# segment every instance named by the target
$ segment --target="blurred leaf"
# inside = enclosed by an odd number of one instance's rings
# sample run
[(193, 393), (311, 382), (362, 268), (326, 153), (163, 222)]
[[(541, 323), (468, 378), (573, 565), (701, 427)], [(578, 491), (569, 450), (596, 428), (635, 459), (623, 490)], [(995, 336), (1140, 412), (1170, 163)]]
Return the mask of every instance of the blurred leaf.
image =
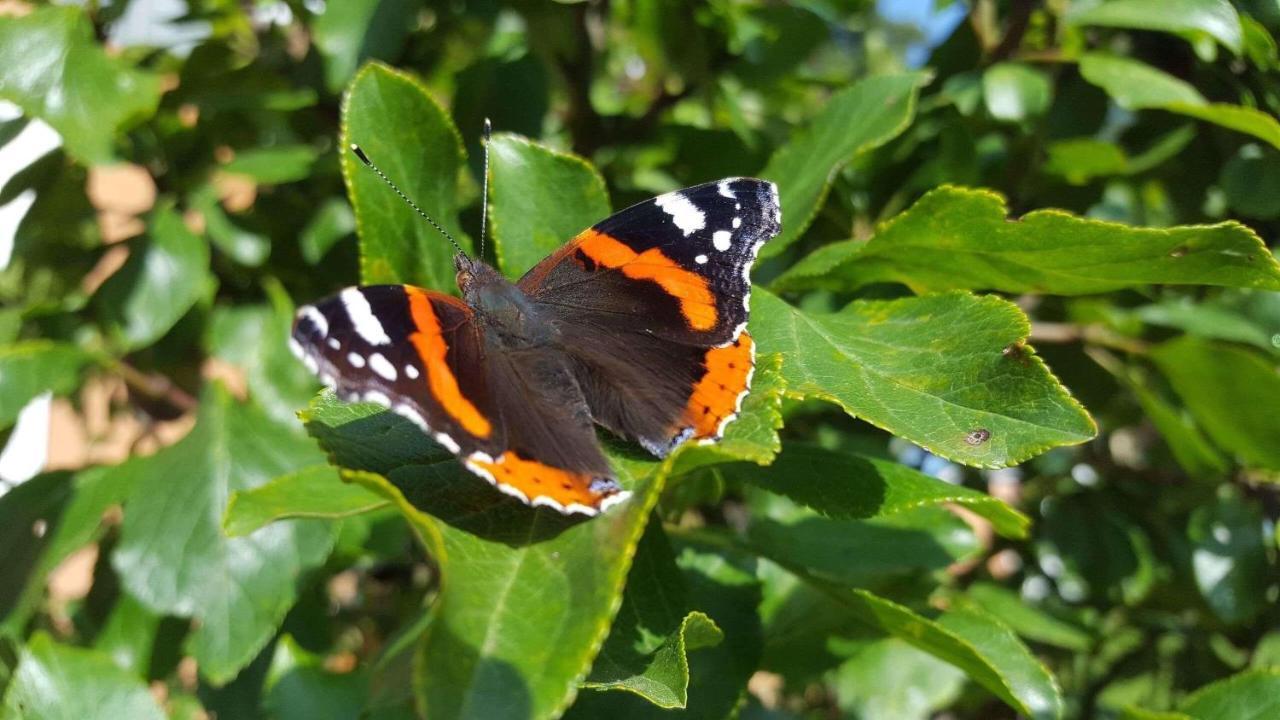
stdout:
[(604, 181), (591, 165), (577, 156), (557, 151), (515, 135), (500, 133), (492, 138), (490, 144), (492, 185), (491, 228), (499, 267), (510, 278), (517, 278), (581, 231), (606, 218), (611, 210)]
[(688, 651), (720, 644), (724, 634), (707, 615), (701, 612), (689, 612), (684, 581), (659, 520), (655, 516), (650, 521), (638, 545), (617, 616), (583, 686), (595, 690), (627, 691), (644, 698), (659, 708), (686, 708), (689, 680)]
[(612, 458), (613, 467), (634, 498), (599, 517), (584, 519), (522, 504), (468, 472), (409, 421), (375, 406), (342, 403), (326, 392), (305, 415), (308, 429), (337, 464), (348, 469), (346, 477), (381, 494), (399, 507), (442, 569), (442, 588), (434, 604), (431, 624), (419, 647), (413, 687), (420, 706), (434, 718), (550, 717), (564, 711), (603, 641), (619, 602), (630, 560), (666, 472), (657, 463)]
[(1128, 158), (1122, 148), (1115, 144), (1090, 138), (1074, 138), (1051, 142), (1047, 149), (1048, 156), (1043, 168), (1044, 172), (1060, 176), (1072, 185), (1085, 185), (1095, 178), (1125, 174), (1129, 168)]
[(1013, 591), (991, 582), (977, 582), (966, 589), (965, 601), (997, 617), (1019, 635), (1029, 640), (1072, 651), (1085, 651), (1095, 643), (1090, 634), (1075, 624), (1059, 619)]
[(74, 345), (43, 340), (30, 340), (0, 347), (0, 429), (7, 428), (14, 423), (23, 407), (32, 399), (47, 391), (62, 397), (79, 387), (81, 371), (92, 362), (92, 356)]
[(165, 716), (143, 683), (133, 674), (116, 666), (107, 655), (98, 652), (59, 644), (44, 632), (37, 632), (21, 653), (20, 662), (5, 696), (6, 715), (25, 720), (84, 720), (88, 718), (127, 718), (139, 720), (163, 720)]
[(635, 720), (679, 717), (683, 720), (719, 720), (734, 716), (747, 692), (747, 683), (759, 664), (762, 640), (759, 614), (760, 586), (754, 571), (754, 560), (722, 547), (715, 548), (687, 538), (677, 538), (673, 541), (677, 564), (688, 592), (689, 605), (710, 618), (723, 633), (723, 641), (689, 652), (689, 686), (687, 707), (677, 713), (662, 709), (632, 693), (614, 692), (583, 692), (566, 714), (567, 720)]
[[(1280, 324), (1265, 318), (1252, 317), (1248, 307), (1244, 307), (1237, 299), (1248, 300), (1243, 293), (1237, 296), (1220, 296), (1216, 298), (1196, 298), (1186, 297), (1170, 298), (1154, 304), (1137, 307), (1132, 314), (1144, 323), (1166, 328), (1174, 328), (1199, 337), (1248, 344), (1267, 351), (1276, 352), (1280, 349), (1272, 339), (1275, 332), (1280, 330)], [(1260, 293), (1253, 293), (1259, 296), (1275, 293)]]
[(1275, 366), (1252, 352), (1230, 346), (1210, 343), (1190, 337), (1184, 337), (1163, 344), (1152, 352), (1151, 357), (1210, 437), (1223, 448), (1235, 454), (1243, 463), (1280, 470), (1280, 424), (1276, 424), (1274, 409), (1280, 406), (1280, 381)]
[(342, 2), (326, 3), (312, 26), (316, 48), (324, 59), (324, 76), (329, 92), (338, 93), (366, 59), (390, 60), (398, 55), (412, 27), (413, 21), (421, 4), (420, 0), (343, 0)]
[(976, 466), (995, 467), (1015, 464), (1052, 447), (1085, 442), (1097, 432), (1089, 415), (1061, 386), (1025, 342), (1029, 323), (1016, 306), (1000, 299), (955, 293), (889, 301), (856, 301), (833, 314), (806, 313), (757, 288), (752, 327), (762, 352), (784, 352), (783, 374), (790, 395), (834, 401), (852, 415), (909, 440), (943, 457)]
[(804, 567), (806, 572), (843, 586), (874, 587), (924, 571), (942, 570), (956, 562), (973, 557), (981, 548), (970, 527), (963, 520), (939, 507), (921, 507), (867, 520), (835, 520), (804, 513), (795, 513), (784, 519), (754, 518), (748, 530), (747, 543), (760, 554), (788, 567)]
[(1280, 216), (1280, 153), (1251, 144), (1242, 147), (1221, 169), (1220, 183), (1230, 206), (1241, 215), (1263, 219), (1273, 219)]
[(158, 208), (150, 215), (148, 235), (142, 240), (133, 244), (127, 262), (103, 284), (93, 297), (110, 330), (125, 350), (141, 349), (164, 336), (208, 290), (210, 260), (208, 243), (188, 230), (179, 214), (169, 204)]
[[(457, 179), (463, 157), (460, 137), (445, 111), (433, 100), (422, 83), (410, 75), (373, 62), (362, 68), (347, 90), (343, 103), (342, 148), (356, 142), (401, 190), (453, 236), (464, 250), (470, 250), (470, 239), (461, 233), (455, 217)], [(343, 174), (355, 213), (361, 248), (361, 281), (366, 284), (409, 282), (445, 292), (454, 287), (453, 251), (450, 244), (350, 152), (341, 153)]]
[(272, 479), (267, 483), (251, 489), (232, 491), (221, 523), (229, 538), (247, 535), (275, 521), (296, 518), (338, 519), (371, 511), (389, 505), (385, 498), (360, 485), (340, 481), (337, 472), (329, 465), (316, 465)]
[(294, 601), (296, 576), (326, 559), (334, 537), (327, 523), (304, 521), (272, 524), (246, 537), (226, 538), (219, 523), (230, 493), (255, 488), (282, 474), (322, 460), (308, 441), (281, 428), (252, 406), (236, 404), (220, 386), (214, 385), (202, 395), (196, 426), (181, 442), (131, 466), (137, 483), (127, 502), (128, 514), (112, 563), (129, 593), (157, 613), (193, 616), (200, 621), (187, 643), (204, 676), (219, 686), (234, 677), (270, 639)]
[(983, 97), (988, 110), (996, 120), (1016, 122), (1043, 114), (1051, 103), (1053, 89), (1048, 77), (1040, 70), (1020, 63), (1002, 62), (992, 66), (983, 73)]
[(308, 145), (281, 145), (245, 149), (238, 151), (232, 160), (221, 167), (222, 172), (247, 176), (262, 184), (271, 185), (293, 182), (305, 179), (310, 176), (312, 167), (319, 155), (316, 149)]
[(339, 241), (355, 232), (356, 224), (354, 213), (346, 200), (341, 198), (330, 198), (317, 210), (299, 236), (299, 243), (303, 258), (311, 265), (317, 265), (331, 248)]
[(1243, 43), (1240, 16), (1228, 0), (1109, 0), (1104, 2), (1074, 6), (1065, 18), (1070, 25), (1101, 26), (1161, 31), (1182, 34), (1205, 33), (1238, 55), (1242, 50)]
[(128, 595), (122, 593), (115, 602), (103, 626), (93, 643), (94, 649), (109, 656), (116, 666), (127, 669), (142, 677), (149, 676), (154, 648), (162, 618)]
[(1235, 222), (1165, 229), (1137, 228), (1076, 217), (1057, 210), (1038, 210), (1010, 222), (1003, 197), (989, 191), (947, 187), (932, 191), (879, 229), (870, 241), (847, 241), (824, 246), (795, 265), (775, 283), (778, 289), (818, 287), (845, 290), (876, 282), (900, 281), (919, 293), (953, 289), (994, 289), (1012, 293), (1090, 294), (1154, 283), (1215, 285), (1280, 290), (1280, 266), (1252, 229)]
[(773, 154), (759, 176), (777, 183), (784, 220), (781, 234), (761, 248), (761, 257), (771, 257), (780, 253), (799, 238), (818, 213), (836, 173), (858, 155), (887, 143), (908, 127), (914, 117), (918, 90), (931, 78), (925, 73), (869, 77), (860, 81), (829, 98), (818, 115)]
[(828, 517), (839, 519), (862, 519), (889, 516), (923, 506), (950, 504), (960, 505), (991, 521), (996, 532), (1011, 538), (1024, 538), (1030, 525), (1029, 518), (994, 497), (931, 477), (895, 462), (838, 451), (791, 443), (768, 468), (734, 464), (724, 470), (729, 476), (745, 479), (766, 490), (783, 495)]
[(1280, 149), (1280, 122), (1267, 113), (1254, 108), (1224, 103), (1209, 103), (1200, 92), (1191, 85), (1163, 71), (1133, 59), (1090, 53), (1080, 58), (1080, 72), (1086, 80), (1102, 88), (1121, 106), (1130, 110), (1161, 109), (1213, 123), (1226, 128), (1252, 135)]
[(927, 720), (937, 711), (951, 704), (960, 693), (965, 675), (954, 667), (896, 638), (886, 638), (859, 644), (856, 650), (834, 675), (833, 684), (841, 710), (857, 718), (892, 718), (904, 720)]
[(1237, 720), (1274, 717), (1280, 714), (1280, 669), (1247, 671), (1200, 688), (1181, 704), (1180, 709), (1197, 720)]
[(107, 55), (94, 39), (94, 29), (79, 7), (40, 7), (24, 17), (0, 17), (0, 98), (15, 102), (28, 115), (42, 119), (59, 132), (68, 152), (83, 164), (110, 163), (115, 157), (114, 148), (117, 134), (154, 113), (161, 93), (159, 76), (135, 69), (127, 61)]
[(267, 681), (267, 691), (263, 705), (272, 718), (279, 720), (344, 720), (360, 717), (368, 694), (368, 676), (360, 670), (342, 673), (326, 670), (323, 657), (315, 657), (299, 646), (293, 637), (285, 634), (276, 646)]
[(259, 267), (265, 262), (271, 251), (271, 242), (269, 237), (244, 229), (235, 223), (223, 210), (218, 199), (216, 188), (211, 184), (205, 186), (191, 196), (191, 206), (198, 211), (204, 220), (206, 234), (215, 246), (233, 260), (248, 267)]
[(1229, 625), (1240, 625), (1250, 620), (1269, 604), (1266, 595), (1272, 576), (1267, 560), (1267, 547), (1269, 540), (1264, 537), (1264, 518), (1255, 505), (1233, 495), (1218, 498), (1214, 504), (1197, 507), (1192, 511), (1187, 532), (1188, 540), (1191, 544), (1191, 562), (1196, 583), (1207, 604), (1221, 620)]
[(1036, 548), (1040, 566), (1044, 573), (1055, 580), (1062, 595), (1075, 601), (1091, 598), (1098, 601), (1136, 605), (1146, 598), (1156, 580), (1156, 559), (1147, 533), (1119, 510), (1106, 503), (1102, 496), (1090, 493), (1048, 498), (1042, 505), (1040, 533)]

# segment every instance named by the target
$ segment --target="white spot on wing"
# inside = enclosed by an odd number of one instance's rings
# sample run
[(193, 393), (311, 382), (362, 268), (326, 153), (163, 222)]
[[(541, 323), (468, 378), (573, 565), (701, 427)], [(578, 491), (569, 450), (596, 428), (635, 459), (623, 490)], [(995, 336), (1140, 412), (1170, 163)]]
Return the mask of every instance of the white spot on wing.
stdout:
[(357, 333), (368, 342), (375, 345), (391, 344), (391, 340), (378, 319), (374, 314), (368, 301), (361, 290), (357, 288), (347, 288), (341, 292), (340, 296), (346, 310)]
[(417, 379), (419, 376), (419, 371), (415, 366), (406, 364), (404, 368), (405, 373), (408, 378), (413, 379)]
[(331, 349), (336, 350), (340, 349), (340, 342), (335, 338), (329, 338), (327, 343)]
[(694, 232), (705, 228), (705, 214), (686, 197), (682, 193), (677, 191), (658, 196), (654, 199), (655, 204), (672, 216), (674, 222), (683, 232), (686, 237)]
[(719, 194), (724, 197), (731, 199), (737, 199), (733, 191), (730, 187), (730, 180), (726, 179), (719, 182), (717, 186)]
[(736, 229), (740, 228), (742, 224), (742, 220), (741, 217), (734, 217), (732, 223), (732, 228)]
[(304, 349), (298, 341), (291, 336), (288, 340), (288, 345), (294, 356), (300, 359), (303, 359), (305, 355)]
[(389, 381), (395, 381), (398, 375), (394, 366), (380, 353), (373, 353), (369, 358), (369, 366), (376, 374)]
[(601, 500), (600, 511), (605, 512), (610, 508), (631, 498), (631, 491), (622, 491)]
[(700, 254), (695, 257), (695, 261), (699, 264), (705, 264), (708, 260), (708, 256), (704, 254)]
[(359, 368), (363, 368), (366, 364), (365, 358), (357, 353), (353, 352), (350, 352), (347, 357), (348, 363), (354, 367)]
[(730, 249), (731, 245), (732, 232), (721, 230), (713, 233), (712, 242), (717, 251), (724, 252)]
[(327, 335), (329, 331), (329, 325), (327, 319), (317, 308), (311, 305), (304, 305), (298, 312), (299, 318), (304, 318), (309, 320), (315, 326), (322, 337)]

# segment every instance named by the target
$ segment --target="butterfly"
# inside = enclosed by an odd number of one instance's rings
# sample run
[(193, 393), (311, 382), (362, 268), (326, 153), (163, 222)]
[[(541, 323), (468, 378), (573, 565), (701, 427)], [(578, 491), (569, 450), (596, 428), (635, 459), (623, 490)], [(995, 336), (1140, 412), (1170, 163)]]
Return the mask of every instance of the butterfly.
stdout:
[(754, 178), (728, 178), (657, 196), (623, 210), (580, 233), (512, 283), (481, 259), (459, 252), (454, 258), (460, 297), (408, 285), (353, 286), (297, 311), (289, 343), (295, 354), (343, 400), (379, 403), (413, 422), (473, 472), (524, 503), (592, 516), (628, 499), (601, 449), (594, 425), (638, 443), (655, 456), (664, 457), (686, 442), (712, 443), (720, 439), (750, 390), (756, 348), (748, 331), (751, 267), (761, 246), (780, 231), (781, 213), (776, 185)]

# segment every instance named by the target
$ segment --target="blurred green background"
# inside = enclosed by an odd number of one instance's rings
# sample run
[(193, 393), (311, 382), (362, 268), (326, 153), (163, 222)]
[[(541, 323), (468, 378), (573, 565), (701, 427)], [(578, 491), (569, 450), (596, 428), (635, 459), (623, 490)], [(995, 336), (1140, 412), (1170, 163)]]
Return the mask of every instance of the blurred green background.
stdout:
[[(1271, 251), (1280, 222), (1280, 4), (1273, 0), (710, 0), (476, 0), (124, 0), (51, 3), (0, 1), (0, 537), (0, 692), (6, 717), (219, 718), (491, 717), (992, 718), (1280, 718), (1280, 624), (1276, 522), (1280, 507), (1280, 272)], [(490, 260), (511, 275), (605, 213), (662, 192), (731, 175), (760, 175), (780, 184), (785, 228), (756, 265), (752, 328), (763, 351), (754, 401), (721, 452), (698, 450), (665, 467), (615, 449), (628, 483), (656, 505), (574, 527), (539, 545), (502, 538), (534, 522), (442, 468), (418, 498), (395, 475), (407, 465), (455, 468), (416, 433), (325, 397), (284, 346), (293, 307), (360, 281), (404, 280), (453, 291), (448, 246), (342, 152), (344, 131), (471, 248), (480, 232), (481, 126), (495, 124)]]

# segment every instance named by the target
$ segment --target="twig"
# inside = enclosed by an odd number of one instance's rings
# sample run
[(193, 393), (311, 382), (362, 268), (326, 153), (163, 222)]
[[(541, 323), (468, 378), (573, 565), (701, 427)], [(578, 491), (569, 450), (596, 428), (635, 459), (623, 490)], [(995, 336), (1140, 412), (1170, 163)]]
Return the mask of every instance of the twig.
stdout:
[(199, 402), (191, 395), (176, 385), (167, 377), (153, 373), (145, 373), (120, 360), (114, 366), (129, 387), (140, 392), (147, 397), (165, 401), (173, 407), (185, 412), (195, 411)]
[(1082, 342), (1116, 349), (1131, 353), (1143, 354), (1149, 351), (1149, 344), (1144, 341), (1121, 335), (1101, 325), (1082, 325), (1071, 323), (1039, 322), (1032, 322), (1029, 338), (1033, 342), (1056, 343), (1067, 343)]

